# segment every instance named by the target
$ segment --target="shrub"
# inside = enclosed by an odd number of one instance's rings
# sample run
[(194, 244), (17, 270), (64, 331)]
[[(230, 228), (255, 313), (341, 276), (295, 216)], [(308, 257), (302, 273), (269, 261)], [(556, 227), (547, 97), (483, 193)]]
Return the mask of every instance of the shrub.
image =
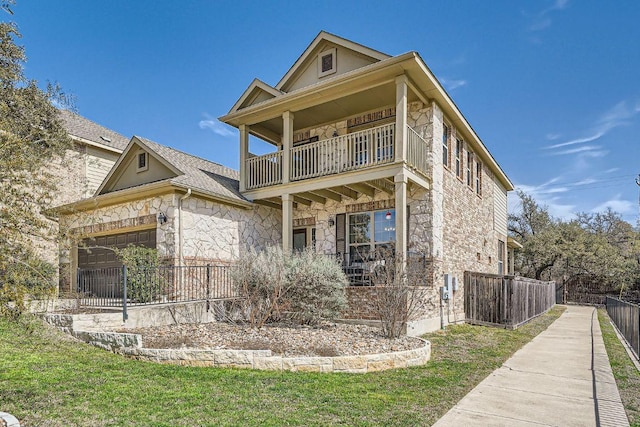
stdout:
[(237, 291), (242, 298), (239, 302), (241, 311), (252, 327), (261, 328), (266, 322), (275, 320), (280, 317), (281, 307), (284, 303), (283, 297), (289, 286), (286, 279), (286, 267), (285, 256), (278, 247), (268, 247), (263, 251), (259, 252), (252, 248), (235, 263), (231, 270), (231, 276)]
[(301, 322), (307, 324), (316, 324), (324, 319), (334, 319), (346, 308), (347, 304), (345, 291), (348, 281), (341, 268), (334, 258), (324, 255), (308, 249), (300, 253), (292, 255), (288, 267), (287, 278), (291, 285), (287, 298), (292, 315)]
[(159, 263), (159, 259), (157, 250), (141, 246), (130, 245), (122, 249), (113, 249), (119, 258), (127, 268), (127, 297), (133, 301), (144, 303), (153, 301), (159, 297), (161, 290), (158, 272)]
[(251, 326), (259, 328), (266, 323), (280, 320), (287, 314), (291, 319), (307, 324), (315, 324), (321, 320), (335, 318), (346, 306), (345, 288), (347, 280), (338, 264), (330, 257), (308, 250), (301, 253), (285, 254), (278, 247), (269, 247), (260, 252), (251, 249), (240, 258), (231, 271), (235, 286), (242, 298), (240, 302), (241, 309)]
[(28, 299), (41, 299), (50, 297), (55, 294), (56, 287), (54, 282), (55, 274), (55, 267), (52, 265), (38, 258), (32, 253), (18, 257), (27, 260), (20, 262), (17, 258), (0, 266), (0, 315), (13, 319), (17, 319), (26, 309), (26, 303)]

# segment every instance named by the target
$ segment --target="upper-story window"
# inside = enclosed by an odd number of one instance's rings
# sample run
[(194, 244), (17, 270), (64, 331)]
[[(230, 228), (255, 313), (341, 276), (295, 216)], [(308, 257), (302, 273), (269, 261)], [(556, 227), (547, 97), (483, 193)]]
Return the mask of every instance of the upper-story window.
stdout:
[(457, 138), (456, 137), (455, 159), (455, 164), (456, 176), (461, 179), (462, 179), (463, 173), (462, 157), (463, 153), (463, 141)]
[(476, 163), (476, 170), (475, 183), (476, 193), (479, 195), (483, 194), (482, 193), (482, 162), (478, 160)]
[(469, 150), (467, 153), (466, 174), (466, 182), (469, 187), (473, 187), (473, 161), (474, 157), (473, 152)]
[(136, 167), (137, 172), (140, 172), (148, 170), (148, 153), (147, 153), (143, 151), (139, 151), (137, 154), (137, 169)]
[(318, 55), (318, 77), (323, 77), (335, 73), (337, 70), (337, 61), (336, 48), (332, 48), (321, 52)]
[(451, 166), (450, 165), (449, 162), (449, 140), (450, 130), (448, 126), (447, 125), (443, 125), (442, 141), (443, 147), (443, 165), (447, 167)]

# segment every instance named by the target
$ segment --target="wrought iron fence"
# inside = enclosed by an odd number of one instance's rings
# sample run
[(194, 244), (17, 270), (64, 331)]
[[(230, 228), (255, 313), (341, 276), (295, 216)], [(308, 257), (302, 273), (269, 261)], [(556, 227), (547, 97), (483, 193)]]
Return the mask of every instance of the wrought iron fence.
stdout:
[[(330, 254), (330, 256), (335, 257), (340, 264), (351, 286), (373, 286), (384, 281), (392, 281), (397, 267), (395, 254), (387, 250), (373, 250), (375, 251), (364, 253), (360, 252), (354, 253), (346, 253)], [(427, 272), (430, 266), (430, 261), (424, 254), (415, 252), (408, 252), (404, 269), (404, 273), (408, 284), (415, 286), (425, 286), (429, 284), (427, 280), (428, 276)]]
[(163, 266), (152, 268), (132, 268), (120, 267), (96, 269), (78, 269), (77, 276), (77, 291), (80, 296), (81, 305), (97, 307), (120, 307), (192, 301), (237, 298), (237, 293), (233, 286), (230, 273), (230, 265), (207, 265), (205, 266)]
[(640, 305), (635, 304), (610, 296), (606, 296), (606, 307), (608, 315), (635, 355), (636, 359), (640, 360)]

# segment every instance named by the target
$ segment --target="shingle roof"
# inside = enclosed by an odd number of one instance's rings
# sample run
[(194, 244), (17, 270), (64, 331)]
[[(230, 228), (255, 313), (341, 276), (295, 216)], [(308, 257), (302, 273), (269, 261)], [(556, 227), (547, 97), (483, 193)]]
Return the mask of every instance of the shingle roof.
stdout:
[(60, 110), (60, 115), (65, 128), (70, 135), (94, 142), (103, 145), (109, 146), (122, 152), (128, 144), (129, 139), (118, 133), (77, 114), (67, 110)]
[(134, 136), (150, 150), (154, 152), (183, 174), (169, 180), (173, 184), (202, 191), (217, 196), (227, 199), (246, 203), (248, 200), (242, 196), (239, 190), (239, 172), (235, 170), (213, 162), (174, 149), (154, 142), (145, 138)]

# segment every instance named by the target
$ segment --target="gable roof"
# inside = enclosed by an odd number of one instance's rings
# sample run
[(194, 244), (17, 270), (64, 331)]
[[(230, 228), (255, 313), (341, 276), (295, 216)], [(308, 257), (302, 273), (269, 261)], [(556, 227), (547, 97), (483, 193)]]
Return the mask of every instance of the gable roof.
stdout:
[(247, 106), (253, 104), (262, 94), (263, 100), (274, 98), (282, 94), (282, 92), (255, 78), (239, 99), (233, 106), (230, 111), (236, 111)]
[(121, 134), (96, 123), (88, 119), (68, 110), (59, 110), (60, 117), (67, 132), (72, 138), (89, 145), (95, 145), (104, 148), (110, 149), (111, 151), (122, 152), (127, 146), (129, 139)]
[(319, 33), (287, 72), (276, 85), (274, 89), (287, 92), (286, 88), (291, 81), (294, 80), (299, 70), (305, 68), (308, 62), (314, 59), (316, 55), (324, 45), (328, 43), (344, 47), (348, 49), (375, 60), (375, 62), (390, 58), (391, 56), (349, 40), (321, 30)]
[(238, 171), (196, 156), (191, 155), (138, 136), (133, 136), (129, 143), (95, 194), (96, 197), (115, 193), (133, 188), (139, 188), (152, 183), (146, 182), (133, 187), (124, 188), (110, 192), (106, 191), (107, 186), (117, 174), (127, 154), (135, 149), (142, 148), (174, 173), (174, 176), (163, 179), (152, 184), (157, 184), (163, 182), (172, 186), (184, 189), (190, 189), (194, 192), (230, 203), (239, 204), (246, 207), (251, 203), (239, 193), (239, 175)]

